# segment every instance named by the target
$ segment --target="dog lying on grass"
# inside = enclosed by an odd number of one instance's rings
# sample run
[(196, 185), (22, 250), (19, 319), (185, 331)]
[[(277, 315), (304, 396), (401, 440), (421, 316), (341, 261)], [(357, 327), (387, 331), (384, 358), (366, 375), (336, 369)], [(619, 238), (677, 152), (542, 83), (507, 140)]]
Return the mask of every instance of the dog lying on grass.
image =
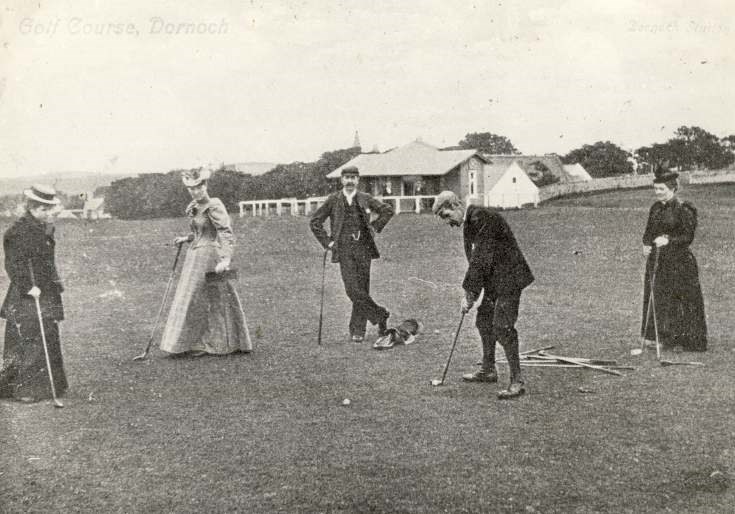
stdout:
[(373, 345), (373, 349), (380, 350), (389, 349), (396, 345), (407, 345), (415, 342), (416, 336), (421, 330), (422, 326), (420, 322), (414, 319), (407, 319), (400, 323), (397, 327), (388, 329), (385, 335), (378, 338)]

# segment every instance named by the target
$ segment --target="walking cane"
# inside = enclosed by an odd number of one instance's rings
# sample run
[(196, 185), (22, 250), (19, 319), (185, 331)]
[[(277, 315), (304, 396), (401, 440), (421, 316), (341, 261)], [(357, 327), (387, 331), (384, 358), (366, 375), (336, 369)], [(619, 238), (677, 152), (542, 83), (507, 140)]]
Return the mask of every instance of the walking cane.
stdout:
[(431, 380), (431, 386), (440, 386), (444, 385), (445, 378), (456, 346), (464, 318), (466, 313), (462, 311), (460, 320), (454, 339), (443, 373), (441, 380)]
[(146, 358), (149, 352), (158, 326), (167, 301), (167, 300), (175, 274), (177, 265), (182, 248), (183, 243), (177, 243), (177, 251), (172, 268), (171, 274), (166, 287), (161, 305), (148, 342), (146, 347), (143, 353), (134, 357), (133, 361), (143, 360)]
[(321, 345), (322, 332), (323, 320), (323, 312), (325, 289), (325, 282), (326, 264), (329, 248), (326, 248), (323, 257), (322, 273), (321, 284), (321, 293), (320, 308), (318, 330), (318, 335), (317, 344)]
[[(36, 311), (39, 323), (40, 331), (45, 357), (46, 364), (49, 378), (54, 407), (63, 409), (64, 405), (57, 397), (48, 349), (39, 297), (38, 296), (34, 296)], [(32, 262), (29, 259), (28, 264), (32, 286), (36, 287), (35, 279)]]

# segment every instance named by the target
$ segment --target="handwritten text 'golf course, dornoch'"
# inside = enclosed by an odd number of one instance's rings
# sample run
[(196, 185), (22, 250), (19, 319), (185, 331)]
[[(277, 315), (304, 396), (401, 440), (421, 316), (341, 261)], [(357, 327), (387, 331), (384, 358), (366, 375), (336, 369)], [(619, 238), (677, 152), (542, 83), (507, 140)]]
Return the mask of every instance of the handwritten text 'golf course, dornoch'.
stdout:
[(104, 22), (87, 20), (80, 17), (71, 17), (67, 19), (59, 17), (44, 19), (26, 17), (19, 22), (19, 32), (24, 35), (46, 36), (52, 37), (58, 34), (64, 33), (74, 36), (112, 36), (169, 35), (218, 35), (227, 34), (229, 28), (228, 24), (224, 19), (218, 20), (194, 21), (190, 20), (182, 21), (168, 20), (161, 17), (151, 17), (145, 23), (125, 22)]

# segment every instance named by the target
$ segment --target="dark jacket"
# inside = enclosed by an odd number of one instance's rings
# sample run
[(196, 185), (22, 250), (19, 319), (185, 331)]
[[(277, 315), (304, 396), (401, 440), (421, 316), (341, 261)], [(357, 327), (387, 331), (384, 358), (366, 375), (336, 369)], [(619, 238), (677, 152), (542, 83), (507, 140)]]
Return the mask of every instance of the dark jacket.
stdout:
[(463, 283), (463, 288), (477, 297), (484, 288), (485, 296), (495, 297), (516, 294), (533, 282), (534, 278), (509, 226), (503, 217), (491, 209), (471, 205), (467, 208), (464, 226), (464, 241), (465, 251), (469, 264)]
[[(343, 193), (339, 191), (330, 195), (311, 217), (310, 226), (312, 231), (322, 247), (326, 249), (331, 241), (335, 243), (332, 249), (332, 262), (339, 262), (339, 250), (338, 246), (345, 214), (344, 214), (346, 202)], [(379, 258), (379, 253), (372, 234), (373, 230), (379, 234), (394, 214), (392, 206), (386, 203), (381, 202), (366, 193), (358, 191), (355, 196), (355, 200), (360, 208), (360, 213), (366, 226), (372, 229), (365, 236), (371, 259)], [(330, 218), (331, 235), (327, 233), (323, 226), (326, 218)], [(377, 213), (377, 218), (370, 223), (370, 213)]]
[(27, 294), (33, 286), (28, 262), (31, 262), (36, 286), (41, 290), (40, 301), (43, 317), (47, 319), (64, 320), (64, 315), (61, 294), (63, 290), (55, 264), (55, 242), (52, 225), (41, 222), (27, 212), (13, 224), (4, 234), (3, 243), (5, 258), (5, 269), (10, 279), (10, 285), (0, 312), (0, 317), (20, 322), (37, 318), (34, 299)]

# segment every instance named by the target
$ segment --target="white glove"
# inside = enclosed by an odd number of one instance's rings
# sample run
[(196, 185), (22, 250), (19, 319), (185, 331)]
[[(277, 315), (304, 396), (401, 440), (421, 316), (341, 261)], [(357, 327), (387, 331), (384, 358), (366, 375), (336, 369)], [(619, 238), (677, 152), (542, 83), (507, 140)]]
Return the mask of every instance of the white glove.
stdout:
[(214, 271), (219, 274), (219, 273), (223, 273), (225, 271), (229, 268), (230, 262), (229, 260), (223, 260), (218, 262), (215, 266)]
[(179, 236), (174, 239), (174, 244), (177, 245), (179, 245), (188, 242), (189, 240), (188, 236)]
[(644, 245), (643, 248), (643, 252), (644, 256), (648, 256), (651, 254), (652, 248), (652, 247), (648, 245)]
[(667, 237), (665, 234), (654, 239), (654, 245), (658, 247), (664, 246), (668, 245), (669, 241), (668, 235)]
[(474, 302), (469, 302), (467, 298), (463, 296), (461, 303), (461, 312), (466, 314), (467, 313), (471, 310), (474, 304)]
[(37, 299), (40, 297), (41, 291), (37, 286), (33, 286), (32, 288), (27, 294)]

